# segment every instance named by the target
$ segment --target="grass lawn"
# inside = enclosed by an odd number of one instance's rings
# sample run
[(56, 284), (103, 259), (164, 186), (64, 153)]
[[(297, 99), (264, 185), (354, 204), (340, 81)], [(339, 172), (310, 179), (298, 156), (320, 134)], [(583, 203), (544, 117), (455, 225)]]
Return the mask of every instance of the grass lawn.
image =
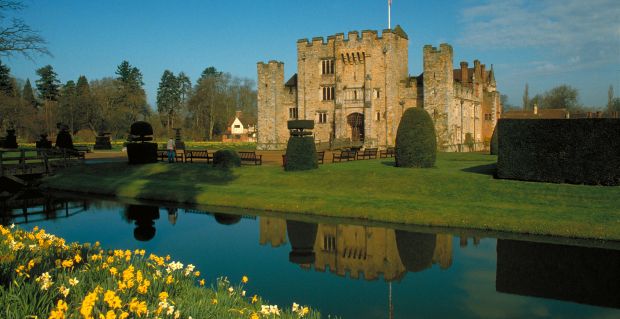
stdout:
[(469, 228), (572, 237), (620, 240), (620, 187), (607, 187), (526, 182), (494, 179), (492, 175), (497, 156), (479, 154), (439, 153), (435, 169), (410, 169), (393, 167), (394, 159), (381, 159), (322, 165), (318, 170), (299, 172), (285, 172), (278, 166), (245, 166), (229, 172), (214, 169), (204, 163), (170, 164), (161, 163), (137, 166), (120, 163), (89, 165), (67, 169), (44, 181), (44, 185), (53, 189), (113, 195), (124, 197), (255, 209), (409, 224)]

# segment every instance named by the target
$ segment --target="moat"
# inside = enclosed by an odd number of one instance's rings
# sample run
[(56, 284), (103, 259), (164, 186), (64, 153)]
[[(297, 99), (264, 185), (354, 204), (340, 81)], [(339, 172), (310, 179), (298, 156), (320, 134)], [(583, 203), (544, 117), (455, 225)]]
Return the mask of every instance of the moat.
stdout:
[(232, 282), (245, 275), (251, 279), (246, 288), (249, 295), (257, 293), (273, 304), (289, 305), (295, 302), (315, 307), (323, 313), (349, 318), (396, 318), (432, 317), (487, 318), (610, 318), (620, 316), (620, 251), (618, 243), (584, 242), (564, 243), (558, 239), (532, 241), (526, 237), (512, 236), (508, 239), (462, 233), (439, 232), (429, 229), (395, 229), (388, 225), (346, 224), (336, 220), (322, 219), (318, 223), (245, 213), (241, 215), (218, 213), (198, 208), (157, 206), (143, 203), (125, 203), (100, 199), (68, 198), (56, 195), (35, 194), (31, 196), (22, 196), (20, 201), (2, 201), (2, 223), (8, 225), (13, 223), (28, 230), (38, 226), (69, 241), (92, 242), (99, 241), (105, 249), (143, 249), (159, 255), (171, 255), (174, 260), (195, 265), (212, 284), (218, 276), (228, 276)]

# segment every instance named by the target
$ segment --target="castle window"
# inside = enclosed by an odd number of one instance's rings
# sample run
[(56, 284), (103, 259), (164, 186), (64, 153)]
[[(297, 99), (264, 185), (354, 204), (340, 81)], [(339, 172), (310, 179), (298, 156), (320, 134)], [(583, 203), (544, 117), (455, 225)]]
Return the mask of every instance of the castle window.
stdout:
[(380, 91), (378, 89), (374, 89), (373, 91), (374, 95), (375, 100), (376, 99), (380, 98)]
[(332, 86), (328, 86), (330, 87), (323, 87), (322, 90), (322, 99), (323, 101), (327, 101), (334, 100), (334, 96), (335, 88)]
[(238, 125), (234, 125), (234, 128), (239, 128), (242, 126)]
[(486, 113), (484, 116), (485, 120), (490, 121), (492, 120), (492, 114), (490, 113)]
[(357, 100), (358, 98), (358, 93), (356, 89), (353, 93), (354, 93), (354, 100)]
[(319, 112), (318, 115), (318, 123), (327, 123), (327, 113), (325, 112)]
[(334, 60), (330, 59), (325, 59), (327, 60), (322, 60), (321, 67), (321, 74), (334, 74)]
[(294, 107), (295, 108), (289, 108), (289, 118), (292, 119), (297, 119), (298, 117), (298, 108)]
[(376, 121), (380, 121), (381, 119), (381, 112), (376, 112)]

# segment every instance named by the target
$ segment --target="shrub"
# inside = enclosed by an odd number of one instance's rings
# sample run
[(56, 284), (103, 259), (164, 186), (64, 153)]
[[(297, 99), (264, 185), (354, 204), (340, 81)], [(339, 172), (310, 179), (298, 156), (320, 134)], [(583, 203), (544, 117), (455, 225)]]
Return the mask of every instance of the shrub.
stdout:
[(58, 148), (69, 149), (73, 149), (74, 147), (71, 135), (70, 135), (69, 131), (66, 127), (62, 127), (56, 138), (56, 141), (55, 146)]
[(288, 142), (286, 152), (286, 160), (285, 171), (296, 171), (314, 169), (318, 168), (318, 164), (314, 139), (312, 136), (291, 136)]
[(620, 185), (620, 119), (501, 119), (498, 123), (498, 131), (499, 149), (497, 169), (498, 178), (561, 183), (615, 185)]
[(230, 169), (234, 167), (238, 167), (241, 166), (241, 161), (238, 153), (233, 150), (227, 149), (223, 149), (215, 152), (213, 156), (213, 166), (217, 168)]
[(498, 155), (498, 145), (497, 128), (497, 124), (496, 126), (492, 134), (492, 135), (490, 143), (490, 154), (493, 155)]
[[(138, 121), (131, 125), (129, 138), (130, 142), (126, 144), (128, 159), (130, 164), (134, 164), (157, 163), (157, 143), (149, 143), (145, 141), (152, 141), (152, 137), (148, 136), (153, 134), (152, 126), (148, 122)], [(136, 142), (140, 140), (140, 144)]]
[(395, 150), (396, 160), (396, 166), (401, 167), (416, 167), (425, 168), (434, 166), (436, 158), (436, 151), (437, 145), (435, 131), (432, 119), (424, 109), (420, 108), (409, 108), (404, 113), (400, 122), (397, 133)]

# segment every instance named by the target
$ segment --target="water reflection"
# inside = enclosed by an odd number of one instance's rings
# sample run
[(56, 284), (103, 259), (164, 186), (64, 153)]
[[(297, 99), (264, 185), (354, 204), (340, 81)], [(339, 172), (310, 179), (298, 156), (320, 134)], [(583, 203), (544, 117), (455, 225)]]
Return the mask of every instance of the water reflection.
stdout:
[(124, 213), (126, 218), (131, 221), (135, 221), (134, 238), (139, 241), (148, 241), (155, 237), (156, 231), (154, 224), (155, 220), (159, 219), (159, 207), (146, 205), (127, 205)]
[[(358, 288), (375, 300), (385, 297), (381, 311), (391, 310), (393, 286), (395, 312), (428, 307), (432, 308), (430, 298), (440, 298), (446, 294), (446, 301), (458, 314), (470, 310), (470, 317), (490, 317), (495, 310), (498, 318), (507, 313), (515, 317), (527, 317), (529, 313), (517, 312), (535, 305), (553, 312), (563, 313), (544, 299), (525, 298), (520, 296), (541, 297), (620, 309), (620, 250), (545, 244), (514, 240), (496, 239), (436, 233), (408, 231), (372, 225), (349, 225), (326, 222), (314, 223), (270, 217), (258, 217), (258, 222), (246, 221), (257, 217), (154, 205), (128, 205), (79, 199), (61, 199), (43, 194), (23, 194), (1, 202), (3, 224), (26, 224), (51, 219), (55, 221), (77, 215), (78, 222), (52, 223), (60, 231), (71, 227), (84, 229), (102, 242), (117, 239), (115, 245), (158, 248), (181, 255), (180, 259), (217, 262), (227, 274), (234, 263), (242, 263), (245, 273), (248, 258), (259, 260), (249, 268), (258, 277), (267, 277), (275, 271), (291, 282), (301, 282), (311, 288), (303, 291), (322, 291), (315, 296), (307, 292), (318, 308), (329, 307), (329, 302)], [(363, 306), (375, 312), (364, 315), (370, 318), (380, 316), (375, 304)], [(81, 213), (89, 210), (94, 216), (103, 206), (109, 214), (96, 217)], [(118, 223), (124, 227), (124, 237), (113, 232), (119, 228)], [(335, 276), (327, 274), (363, 280), (334, 280)], [(104, 230), (93, 230), (98, 223), (106, 222)], [(201, 241), (201, 249), (188, 249), (197, 241)], [(428, 309), (421, 316), (435, 313), (436, 309)], [(263, 288), (276, 290), (270, 281)], [(118, 219), (118, 213), (130, 226)], [(322, 287), (331, 287), (327, 294)], [(569, 304), (573, 307), (585, 307), (575, 304)], [(455, 314), (445, 312), (448, 318)], [(135, 241), (131, 240), (131, 228)], [(461, 303), (468, 305), (459, 309)], [(107, 234), (115, 234), (106, 239)], [(338, 303), (332, 309), (340, 307)]]
[(89, 210), (91, 201), (82, 199), (83, 200), (60, 199), (38, 191), (29, 191), (27, 192), (19, 192), (10, 196), (0, 198), (0, 221), (3, 225), (32, 223), (51, 219), (66, 218)]
[(380, 227), (353, 225), (317, 224), (266, 217), (260, 217), (260, 245), (270, 244), (275, 248), (285, 243), (287, 232), (291, 247), (289, 260), (306, 268), (311, 268), (323, 272), (327, 270), (340, 276), (349, 276), (356, 279), (362, 277), (367, 280), (375, 280), (382, 275), (385, 281), (401, 280), (408, 271), (417, 272), (429, 268), (434, 264), (439, 264), (442, 269), (448, 269), (452, 263), (452, 235), (444, 234), (431, 234), (410, 232)]
[(497, 256), (496, 287), (497, 291), (514, 294), (555, 299), (608, 307), (620, 308), (620, 251), (614, 250), (528, 242), (522, 241), (497, 239)]

